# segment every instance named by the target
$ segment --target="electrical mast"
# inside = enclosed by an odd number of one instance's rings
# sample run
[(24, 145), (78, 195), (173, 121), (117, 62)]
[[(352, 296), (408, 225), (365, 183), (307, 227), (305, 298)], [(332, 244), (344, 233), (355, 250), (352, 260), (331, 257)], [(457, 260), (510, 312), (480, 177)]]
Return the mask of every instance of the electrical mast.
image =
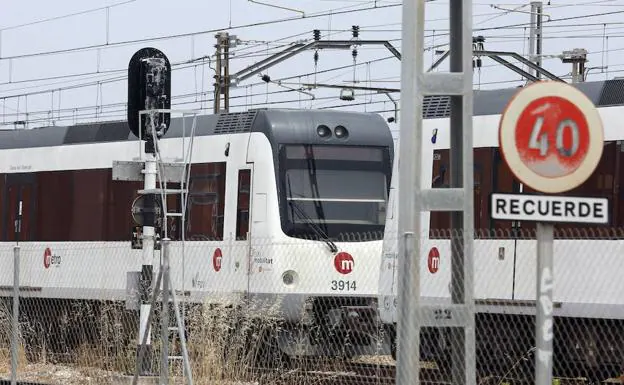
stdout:
[[(543, 6), (542, 1), (531, 1), (530, 21), (531, 27), (530, 27), (529, 50), (529, 59), (537, 65), (541, 67), (542, 61), (541, 56), (543, 49), (542, 19)], [(539, 78), (541, 74), (536, 70), (532, 70), (534, 75)]]
[[(229, 112), (229, 97), (230, 79), (229, 60), (230, 54), (229, 49), (236, 46), (236, 36), (225, 32), (220, 32), (215, 35), (217, 40), (216, 49), (216, 72), (214, 76), (215, 80), (214, 84), (214, 103), (213, 112), (216, 114), (222, 111), (225, 112)], [(223, 109), (221, 106), (223, 100)]]

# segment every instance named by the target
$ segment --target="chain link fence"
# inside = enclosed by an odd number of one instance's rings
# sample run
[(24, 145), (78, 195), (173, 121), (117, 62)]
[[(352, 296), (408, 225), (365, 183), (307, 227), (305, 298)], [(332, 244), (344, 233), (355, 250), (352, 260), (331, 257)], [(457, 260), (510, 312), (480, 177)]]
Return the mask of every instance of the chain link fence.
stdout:
[[(396, 367), (396, 296), (403, 267), (397, 256), (397, 238), (387, 233), (384, 242), (379, 234), (333, 241), (339, 251), (332, 251), (331, 243), (268, 239), (226, 239), (221, 242), (197, 241), (170, 244), (171, 282), (182, 316), (193, 379), (196, 384), (234, 381), (263, 381), (267, 383), (315, 383), (347, 379), (362, 383), (393, 383)], [(58, 384), (111, 384), (135, 372), (142, 304), (146, 305), (141, 276), (143, 250), (133, 250), (128, 243), (27, 243), (20, 243), (20, 286), (18, 379)], [(553, 295), (553, 374), (557, 382), (597, 382), (622, 375), (624, 358), (624, 283), (620, 277), (624, 267), (624, 230), (556, 229), (554, 248)], [(534, 382), (536, 292), (536, 246), (534, 229), (525, 226), (521, 229), (476, 232), (474, 239), (475, 365), (477, 384), (526, 383)], [(404, 366), (397, 370), (420, 371), (421, 381), (450, 382), (462, 368), (463, 334), (450, 326), (456, 310), (451, 305), (453, 267), (450, 231), (433, 230), (421, 240), (420, 273), (421, 305), (438, 306), (439, 327), (424, 327), (421, 331), (419, 368)], [(10, 377), (13, 273), (13, 244), (0, 245), (0, 377)], [(158, 375), (161, 362), (161, 296), (153, 306), (147, 372)], [(182, 382), (181, 341), (174, 330), (168, 330), (170, 375)], [(151, 282), (156, 281), (162, 252), (156, 251)], [(176, 317), (170, 304), (168, 327), (176, 328)]]

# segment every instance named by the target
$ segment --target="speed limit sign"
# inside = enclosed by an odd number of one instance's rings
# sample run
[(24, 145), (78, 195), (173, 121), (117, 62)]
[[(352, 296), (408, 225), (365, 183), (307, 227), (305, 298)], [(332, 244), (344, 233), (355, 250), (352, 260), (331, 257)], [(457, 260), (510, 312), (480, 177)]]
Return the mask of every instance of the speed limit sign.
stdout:
[(600, 160), (603, 149), (603, 126), (598, 112), (593, 103), (580, 91), (574, 87), (565, 83), (552, 81), (535, 82), (520, 90), (509, 102), (501, 118), (499, 128), (499, 141), (502, 154), (513, 174), (523, 183), (535, 190), (545, 193), (559, 193), (573, 189), (587, 180), (594, 171)]
[[(604, 135), (602, 123), (596, 107), (582, 92), (570, 85), (560, 82), (545, 81), (534, 83), (520, 90), (508, 104), (501, 118), (499, 129), (499, 144), (503, 157), (516, 178), (533, 189), (543, 193), (559, 193), (573, 189), (586, 181), (594, 171), (602, 157)], [(552, 384), (553, 327), (554, 225), (566, 222), (604, 224), (609, 222), (608, 198), (556, 196), (533, 194), (517, 194), (493, 193), (490, 198), (491, 216), (495, 220), (536, 221), (536, 283), (537, 303), (535, 319), (536, 329), (535, 375), (537, 384)]]

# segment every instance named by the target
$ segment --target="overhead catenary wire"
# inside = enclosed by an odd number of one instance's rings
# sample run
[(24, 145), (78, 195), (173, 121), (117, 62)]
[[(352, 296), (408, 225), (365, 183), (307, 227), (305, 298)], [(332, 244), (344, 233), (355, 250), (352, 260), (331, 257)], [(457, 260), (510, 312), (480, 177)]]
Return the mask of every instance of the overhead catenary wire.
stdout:
[[(245, 47), (238, 47), (234, 50), (240, 50), (241, 56), (236, 57), (238, 58), (241, 59), (247, 57), (254, 57), (252, 56), (245, 56), (242, 54), (254, 54), (248, 51), (253, 51), (253, 47), (259, 47), (263, 44), (262, 54), (266, 51), (266, 47), (269, 45), (273, 46), (273, 48), (278, 49), (278, 47), (282, 47), (285, 45), (276, 44), (277, 40), (272, 41), (248, 40)], [(508, 39), (502, 38), (498, 38), (493, 35), (488, 37), (494, 40), (501, 40), (507, 42), (514, 41), (511, 35)], [(306, 76), (306, 74), (296, 74), (282, 77), (284, 79), (289, 79), (301, 78), (301, 76)], [(613, 25), (624, 24), (624, 23), (614, 22), (610, 22), (606, 23), (584, 23), (586, 24), (597, 25), (601, 26), (605, 24)], [(329, 69), (324, 73), (332, 73), (336, 74), (336, 75), (333, 78), (341, 77), (340, 73), (337, 74), (336, 73), (341, 70), (336, 68), (337, 69)], [(555, 29), (564, 27), (564, 25), (547, 25), (546, 20), (544, 23), (544, 28), (550, 28)], [(444, 33), (444, 29), (436, 29), (435, 35), (438, 36), (442, 35)], [(93, 79), (88, 79), (93, 81), (91, 81), (84, 87), (93, 87), (93, 83), (98, 82)], [(572, 20), (577, 20), (579, 19), (589, 17), (586, 15), (582, 16), (574, 16)], [(431, 48), (432, 50), (438, 48), (442, 47), (446, 45), (446, 43), (444, 44), (437, 45)], [(331, 31), (332, 35), (336, 35), (343, 31), (335, 30)], [(345, 69), (351, 69), (356, 68), (352, 65), (348, 65), (341, 69)], [(614, 49), (609, 49), (608, 52), (615, 52), (620, 50), (616, 48)], [(305, 31), (304, 33), (292, 35), (296, 37), (305, 35)], [(46, 92), (54, 92), (58, 88), (52, 88)], [(493, 67), (496, 65), (487, 65), (482, 68), (489, 67)], [(522, 23), (523, 27), (521, 28), (526, 28), (527, 23)], [(252, 83), (256, 85), (261, 84), (265, 84), (262, 82)], [(515, 80), (511, 80), (508, 82), (519, 82), (516, 78)], [(581, 24), (568, 24), (568, 27), (573, 25), (576, 26)], [(510, 28), (514, 30), (513, 23)], [(592, 52), (589, 54), (596, 54), (596, 51)], [(558, 19), (555, 21), (565, 20), (565, 19)], [(363, 27), (360, 31), (366, 31)], [(371, 63), (374, 61), (367, 61), (367, 63)], [(262, 53), (258, 52), (258, 57)], [(386, 58), (381, 59), (386, 60), (391, 57)], [(344, 30), (345, 33), (350, 30)], [(400, 39), (396, 39), (395, 41), (400, 41)], [(122, 71), (126, 70), (119, 70), (120, 74)], [(193, 67), (188, 68), (197, 68), (197, 66)], [(485, 82), (481, 84), (489, 84)], [(232, 57), (233, 60), (235, 57)], [(497, 26), (497, 28), (501, 26)], [(584, 31), (585, 33), (588, 31)], [(274, 79), (277, 81), (278, 79)], [(262, 93), (263, 95), (266, 93)], [(0, 99), (2, 98), (0, 95)]]
[[(576, 16), (568, 18), (559, 19), (551, 20), (553, 21), (568, 20), (580, 18), (591, 17), (591, 16), (607, 14), (608, 13), (603, 13), (599, 14), (590, 15), (582, 16)], [(504, 25), (506, 26), (501, 26), (489, 28), (487, 29), (509, 28), (513, 28), (515, 25)], [(204, 31), (193, 33), (186, 34), (184, 35), (194, 36), (194, 34), (200, 34), (207, 33), (211, 31), (217, 31), (215, 30), (208, 31)], [(178, 36), (183, 36), (181, 35), (171, 35), (169, 36), (161, 37), (157, 37), (153, 39), (168, 38), (174, 38)], [(121, 42), (117, 43), (107, 44), (108, 47), (112, 47), (118, 44), (124, 44), (127, 42)], [(602, 25), (606, 23), (588, 23), (583, 24), (584, 25)], [(290, 38), (300, 36), (306, 34), (307, 32), (293, 35), (291, 35)], [(557, 26), (548, 25), (545, 21), (544, 28), (555, 27)], [(606, 24), (624, 24), (624, 23), (610, 22)], [(398, 23), (388, 23), (386, 24), (380, 24), (383, 25), (392, 25)], [(527, 23), (517, 24), (516, 25), (520, 25), (526, 27)], [(149, 38), (141, 40), (142, 41), (149, 41)], [(38, 53), (42, 55), (48, 54), (44, 52), (45, 53)], [(444, 29), (438, 29), (438, 31), (444, 31)], [(231, 59), (237, 59), (234, 55)], [(341, 32), (348, 32), (348, 30), (340, 31)], [(580, 26), (577, 24), (573, 24), (573, 26)], [(9, 59), (12, 57), (7, 57), (4, 59)], [(355, 10), (352, 12), (361, 11), (359, 10)], [(68, 78), (72, 76), (67, 75)], [(276, 41), (282, 40), (281, 38)], [(362, 30), (366, 30), (364, 27)], [(38, 55), (37, 53), (32, 55)], [(1, 86), (4, 83), (0, 83)], [(376, 7), (379, 8), (384, 8), (382, 7)], [(572, 26), (571, 24), (567, 26)], [(80, 49), (79, 47), (75, 49)], [(290, 37), (286, 37), (285, 39)]]
[[(229, 27), (216, 28), (193, 32), (152, 37), (115, 42), (111, 42), (106, 44), (94, 44), (77, 47), (23, 54), (0, 57), (0, 61), (32, 57), (53, 55), (92, 50), (100, 48), (105, 49), (120, 46), (124, 46), (157, 41), (183, 38), (214, 33), (223, 31), (227, 31), (243, 29), (267, 25), (272, 25), (294, 21), (302, 19), (299, 17), (290, 17), (245, 24)], [(384, 5), (346, 10), (327, 11), (306, 15), (306, 19), (318, 18), (326, 16), (370, 11), (385, 8), (399, 7), (400, 3)]]
[[(352, 67), (352, 65), (347, 65), (339, 67), (333, 68), (323, 71), (324, 72), (329, 72), (334, 71), (338, 69), (347, 69)], [(290, 78), (291, 79), (297, 77), (308, 76), (312, 73), (308, 73), (306, 74), (300, 74), (296, 76), (285, 77), (279, 80), (285, 80)], [(482, 84), (492, 84), (496, 83), (500, 84), (507, 83), (517, 82), (517, 80), (508, 80), (506, 81), (490, 83), (486, 82)], [(37, 111), (37, 113), (44, 114), (49, 114), (49, 110), (45, 110), (41, 111)], [(393, 57), (389, 57), (378, 59), (374, 61), (379, 61), (387, 59), (391, 59)], [(185, 95), (180, 95), (180, 97), (191, 96), (196, 94), (193, 93)], [(49, 120), (48, 116), (40, 119), (42, 121)], [(358, 63), (358, 65), (369, 64), (367, 63)], [(117, 103), (117, 105), (124, 105), (124, 103)], [(31, 115), (37, 114), (34, 111)], [(75, 109), (65, 109), (68, 110), (77, 110)], [(256, 94), (252, 96), (260, 95), (261, 94)], [(95, 108), (93, 107), (84, 107), (87, 108)], [(6, 101), (6, 97), (2, 99)], [(611, 71), (614, 72), (621, 72), (619, 71)], [(263, 95), (266, 93), (260, 93)], [(255, 83), (258, 84), (263, 84), (261, 83)], [(276, 92), (270, 92), (273, 93), (278, 93)]]
[[(232, 27), (226, 27), (186, 33), (161, 36), (100, 44), (95, 44), (78, 47), (63, 49), (7, 56), (0, 57), (0, 61), (5, 60), (60, 54), (93, 50), (100, 48), (109, 48), (163, 40), (168, 40), (188, 37), (224, 31), (234, 30), (288, 22), (301, 19), (292, 17), (260, 22), (244, 24)], [(305, 19), (334, 15), (368, 11), (401, 6), (401, 4), (389, 4), (370, 7), (339, 11), (330, 12), (330, 11), (307, 15)], [(579, 16), (575, 16), (546, 20), (543, 23), (545, 27), (548, 23), (563, 21), (619, 14), (624, 13), (624, 9), (617, 11), (613, 11), (590, 14)], [(474, 28), (475, 32), (480, 31), (504, 29), (518, 27), (525, 27), (530, 25), (530, 23), (516, 23), (516, 24), (496, 26), (492, 27)], [(448, 31), (448, 29), (438, 29), (438, 31)], [(448, 36), (448, 32), (442, 34)]]
[[(89, 118), (121, 116), (125, 110), (123, 107), (124, 103), (115, 103), (107, 106), (113, 107), (117, 105), (118, 109), (106, 111), (102, 108), (101, 113), (97, 114), (86, 110), (98, 108), (95, 106), (85, 106), (77, 108), (62, 109), (61, 112), (69, 112), (74, 111), (73, 115), (63, 115), (61, 120), (66, 120), (74, 117), (90, 119)], [(377, 104), (387, 102), (379, 93), (373, 92), (358, 93), (356, 97), (379, 96), (380, 100), (371, 100), (360, 102), (343, 104), (330, 104), (336, 101), (336, 96), (327, 96), (317, 97), (314, 104), (310, 108), (344, 108), (355, 107), (367, 104)], [(293, 99), (262, 102), (257, 102), (253, 104), (256, 106), (271, 106), (292, 103), (298, 101)], [(522, 82), (515, 80), (504, 80), (502, 81), (484, 82), (483, 85), (506, 84), (517, 84)], [(209, 102), (214, 101), (210, 98), (206, 98), (198, 101), (190, 101), (173, 103), (174, 106), (178, 106), (187, 105), (200, 102)], [(263, 96), (265, 92), (261, 92), (250, 95), (246, 94), (237, 95), (233, 95), (231, 99), (245, 99), (250, 96)], [(29, 123), (44, 122), (50, 122), (49, 116), (41, 116), (43, 117), (29, 120)], [(278, 90), (270, 92), (270, 94), (290, 94), (296, 90)], [(246, 103), (232, 105), (232, 108), (245, 108), (250, 106)], [(193, 94), (179, 95), (174, 99), (193, 96)], [(559, 76), (563, 78), (570, 78), (569, 74)], [(618, 73), (624, 72), (624, 70), (612, 71)], [(84, 111), (88, 111), (80, 114), (75, 111)], [(42, 111), (43, 115), (49, 111)], [(392, 112), (395, 110), (389, 110), (386, 112)], [(207, 91), (205, 95), (210, 94)]]
[[(316, 106), (313, 108), (324, 109), (350, 108), (367, 105), (368, 106), (388, 103), (388, 99), (378, 99), (380, 100), (367, 101), (344, 104), (324, 106)], [(252, 107), (264, 107), (295, 103), (299, 100), (289, 99), (278, 101), (271, 101), (267, 103), (255, 103), (252, 105), (245, 103), (238, 105), (230, 105), (233, 110), (240, 108), (245, 109)], [(118, 111), (106, 112), (99, 114), (100, 119), (106, 118), (110, 121), (121, 121), (125, 120), (125, 109), (119, 109)], [(87, 113), (76, 117), (86, 119), (78, 123), (82, 124), (88, 124), (95, 121), (88, 119), (96, 117), (93, 113)], [(518, 84), (523, 82), (516, 80), (501, 81), (482, 83), (482, 85), (489, 84)], [(396, 113), (395, 109), (388, 109), (376, 110), (366, 109), (370, 113)], [(27, 121), (31, 124), (39, 122), (50, 122), (49, 118), (41, 118)], [(617, 71), (611, 71), (614, 73), (624, 73), (624, 69)], [(323, 97), (335, 101), (335, 96)], [(204, 102), (210, 102), (210, 99), (205, 99)], [(357, 94), (358, 97), (367, 95)], [(569, 76), (560, 76), (564, 78), (569, 78)], [(400, 102), (400, 98), (394, 101)], [(0, 128), (2, 124), (0, 121)], [(118, 118), (117, 120), (112, 118)]]

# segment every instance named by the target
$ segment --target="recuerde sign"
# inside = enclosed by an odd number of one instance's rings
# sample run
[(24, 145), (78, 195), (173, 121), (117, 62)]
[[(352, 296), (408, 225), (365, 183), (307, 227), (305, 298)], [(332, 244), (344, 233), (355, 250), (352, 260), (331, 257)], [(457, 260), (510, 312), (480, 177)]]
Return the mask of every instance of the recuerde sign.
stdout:
[(527, 194), (507, 194), (493, 193), (491, 197), (491, 215), (492, 219), (506, 220), (585, 223), (608, 224), (608, 200), (604, 198), (591, 198), (535, 195)]

